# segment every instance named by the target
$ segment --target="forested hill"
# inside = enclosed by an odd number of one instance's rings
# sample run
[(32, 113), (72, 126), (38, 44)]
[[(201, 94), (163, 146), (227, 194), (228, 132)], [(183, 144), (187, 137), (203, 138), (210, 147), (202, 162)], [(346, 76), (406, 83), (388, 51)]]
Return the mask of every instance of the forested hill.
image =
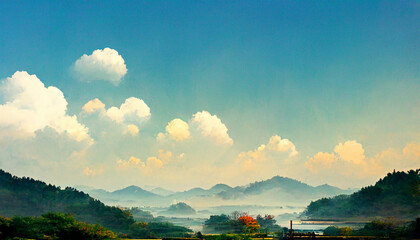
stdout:
[(133, 218), (129, 212), (123, 211), (118, 208), (106, 206), (101, 202), (92, 198), (88, 195), (73, 188), (68, 187), (63, 190), (58, 187), (40, 181), (25, 177), (21, 178), (12, 175), (0, 169), (0, 216), (12, 217), (13, 216), (39, 216), (48, 212), (56, 212), (69, 213), (73, 214), (78, 221), (87, 222), (93, 224), (97, 223), (110, 229), (117, 232), (126, 231), (134, 222)]
[(364, 218), (379, 217), (394, 217), (406, 219), (412, 219), (420, 216), (420, 169), (404, 172), (397, 172), (389, 173), (384, 178), (379, 180), (375, 185), (366, 187), (350, 195), (341, 195), (331, 198), (324, 198), (310, 203), (304, 214), (311, 219), (331, 219), (354, 218), (360, 217)]

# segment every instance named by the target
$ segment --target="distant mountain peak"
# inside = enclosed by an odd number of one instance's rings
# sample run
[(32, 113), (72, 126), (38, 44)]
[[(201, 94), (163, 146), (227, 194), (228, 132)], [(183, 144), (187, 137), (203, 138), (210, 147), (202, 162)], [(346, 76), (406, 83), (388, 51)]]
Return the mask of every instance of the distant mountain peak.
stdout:
[(149, 191), (155, 194), (163, 196), (167, 196), (173, 194), (174, 192), (170, 190), (165, 189), (160, 187), (155, 187), (157, 188), (154, 188), (150, 190)]
[(227, 191), (233, 189), (233, 188), (226, 184), (218, 183), (220, 184), (217, 184), (210, 188), (209, 191), (217, 193), (218, 192), (223, 191)]
[(187, 204), (183, 202), (179, 202), (175, 204), (173, 204), (171, 205), (166, 212), (170, 214), (179, 215), (191, 215), (196, 214), (196, 210), (192, 208), (192, 207)]

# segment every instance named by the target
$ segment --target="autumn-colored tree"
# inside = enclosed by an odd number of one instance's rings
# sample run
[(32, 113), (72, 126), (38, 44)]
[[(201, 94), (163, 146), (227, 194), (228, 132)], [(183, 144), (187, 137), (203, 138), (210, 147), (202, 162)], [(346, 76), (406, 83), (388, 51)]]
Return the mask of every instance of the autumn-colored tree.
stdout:
[(243, 215), (238, 218), (238, 221), (242, 223), (246, 226), (245, 231), (249, 233), (253, 233), (259, 230), (260, 229), (260, 225), (258, 223), (255, 219), (248, 215)]

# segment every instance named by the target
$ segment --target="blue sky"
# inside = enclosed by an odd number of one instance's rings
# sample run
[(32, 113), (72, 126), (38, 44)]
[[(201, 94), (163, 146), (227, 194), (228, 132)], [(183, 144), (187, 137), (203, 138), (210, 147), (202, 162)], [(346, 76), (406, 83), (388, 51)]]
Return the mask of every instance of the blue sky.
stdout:
[[(46, 86), (55, 86), (63, 92), (68, 104), (67, 114), (77, 116), (80, 123), (86, 126), (95, 142), (89, 149), (82, 169), (102, 166), (102, 172), (82, 179), (92, 185), (109, 186), (105, 179), (113, 174), (111, 165), (117, 160), (112, 159), (102, 162), (102, 149), (107, 148), (124, 160), (132, 156), (145, 159), (160, 150), (175, 152), (191, 151), (184, 168), (203, 162), (212, 166), (238, 164), (237, 157), (241, 152), (253, 151), (276, 135), (293, 142), (299, 153), (298, 160), (288, 160), (286, 156), (271, 156), (259, 164), (275, 166), (276, 172), (251, 174), (244, 181), (268, 178), (270, 174), (288, 175), (314, 184), (327, 183), (349, 187), (344, 183), (337, 182), (343, 175), (327, 176), (315, 171), (300, 171), (319, 152), (335, 154), (339, 161), (347, 158), (334, 151), (336, 144), (354, 141), (363, 146), (364, 159), (371, 159), (389, 149), (394, 149), (402, 155), (408, 144), (418, 144), (420, 140), (420, 78), (419, 74), (420, 6), (416, 1), (138, 1), (74, 1), (70, 2), (48, 1), (1, 1), (0, 6), (0, 79), (11, 77), (17, 70), (36, 75)], [(234, 143), (229, 148), (208, 147), (192, 139), (185, 147), (170, 142), (167, 146), (156, 143), (156, 137), (172, 119), (179, 118), (188, 123), (193, 114), (204, 110), (221, 119)], [(108, 138), (101, 138), (102, 131), (113, 127), (99, 124), (100, 118), (82, 115), (82, 106), (96, 97), (108, 107), (119, 106), (129, 97), (141, 98), (150, 108), (151, 118), (139, 124), (140, 134), (136, 139), (119, 138), (116, 132)], [(118, 87), (106, 81), (85, 82), (74, 78), (73, 65), (81, 56), (106, 47), (116, 50), (123, 57), (127, 70)], [(52, 175), (28, 153), (13, 164), (16, 149), (9, 143), (0, 148), (5, 154), (0, 166), (18, 174), (25, 174), (64, 184), (71, 184), (75, 181)], [(389, 169), (398, 168), (420, 167), (420, 158), (403, 167), (390, 160), (386, 163), (376, 159), (372, 161), (383, 168), (368, 177), (361, 176), (356, 185), (370, 183)], [(133, 178), (116, 182), (114, 186), (147, 181), (151, 177), (136, 177), (133, 171)], [(206, 186), (222, 181), (239, 184), (233, 180), (221, 178), (209, 179), (196, 184)], [(37, 135), (21, 145), (37, 146)], [(162, 180), (159, 185), (176, 188), (169, 184), (170, 180)], [(22, 167), (26, 161), (32, 161), (29, 168)], [(190, 186), (180, 180), (182, 186)], [(209, 157), (209, 151), (216, 154)], [(51, 154), (51, 162), (56, 155)]]

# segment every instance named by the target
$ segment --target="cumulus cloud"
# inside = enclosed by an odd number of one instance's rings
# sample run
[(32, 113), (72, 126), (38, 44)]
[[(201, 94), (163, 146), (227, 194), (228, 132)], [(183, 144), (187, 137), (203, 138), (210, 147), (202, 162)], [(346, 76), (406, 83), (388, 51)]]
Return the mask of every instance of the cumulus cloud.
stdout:
[(391, 148), (385, 150), (378, 154), (373, 157), (374, 161), (380, 165), (383, 170), (383, 172), (387, 172), (391, 171), (395, 169), (400, 170), (406, 170), (414, 168), (418, 168), (420, 165), (420, 143), (409, 143), (401, 149)]
[(51, 127), (57, 131), (58, 133), (62, 133), (66, 132), (69, 137), (74, 139), (79, 142), (88, 139), (92, 142), (93, 141), (90, 137), (88, 133), (88, 128), (78, 122), (77, 118), (75, 115), (71, 116), (65, 115), (67, 116), (62, 117), (51, 123), (50, 127)]
[(133, 136), (136, 136), (139, 132), (139, 130), (137, 126), (133, 124), (129, 124), (127, 127), (128, 132)]
[(261, 162), (265, 162), (261, 165), (266, 165), (268, 160), (273, 160), (271, 159), (267, 159), (267, 155), (280, 152), (289, 152), (288, 157), (295, 157), (298, 153), (294, 144), (288, 139), (282, 139), (279, 135), (275, 135), (269, 138), (268, 144), (262, 144), (256, 149), (251, 151), (239, 153), (235, 161), (238, 164), (245, 170), (255, 170), (259, 166)]
[(151, 116), (150, 109), (146, 103), (142, 100), (134, 97), (131, 97), (126, 99), (124, 103), (118, 108), (117, 107), (113, 107), (109, 108), (106, 112), (106, 116), (107, 116), (112, 120), (118, 123), (131, 120), (139, 120), (146, 119)]
[(158, 140), (163, 140), (167, 134), (170, 138), (175, 140), (176, 141), (184, 141), (184, 140), (189, 138), (190, 134), (189, 127), (187, 123), (180, 119), (174, 119), (168, 123), (166, 127), (166, 134), (162, 133), (159, 133), (157, 137)]
[(281, 139), (281, 137), (277, 135), (275, 135), (270, 138), (268, 143), (267, 145), (267, 149), (272, 151), (283, 152), (289, 152), (290, 150), (289, 156), (296, 156), (298, 153), (294, 144), (288, 139)]
[(333, 164), (337, 161), (337, 158), (333, 153), (319, 152), (316, 154), (306, 162), (305, 161), (305, 166), (311, 170), (313, 172), (318, 173), (319, 169), (326, 168), (331, 168)]
[(226, 126), (216, 115), (211, 115), (208, 111), (197, 112), (195, 115), (194, 113), (192, 120), (192, 123), (195, 124), (202, 135), (211, 139), (215, 141), (220, 144), (232, 145), (233, 141), (228, 134), (228, 130)]
[(132, 156), (127, 160), (118, 159), (117, 164), (120, 168), (133, 169), (146, 170), (146, 172), (159, 169), (163, 167), (164, 163), (161, 159), (158, 158), (153, 156), (147, 158), (146, 163), (145, 163), (139, 158), (137, 158), (133, 156)]
[(343, 160), (357, 164), (363, 164), (365, 163), (365, 159), (364, 150), (361, 144), (354, 140), (352, 141), (347, 141), (343, 144), (344, 143), (339, 143), (334, 149), (334, 150)]
[(365, 179), (380, 175), (382, 172), (382, 168), (376, 158), (369, 158), (365, 156), (363, 145), (354, 140), (343, 142), (334, 147), (334, 153), (326, 153), (320, 152), (316, 154), (307, 161), (305, 165), (310, 171), (316, 174), (332, 176), (337, 176), (356, 177), (360, 179), (366, 178)]
[(0, 127), (2, 135), (26, 138), (24, 137), (35, 136), (36, 131), (42, 130), (49, 127), (60, 133), (66, 133), (69, 137), (78, 141), (88, 140), (89, 144), (93, 142), (89, 135), (87, 127), (79, 123), (76, 116), (71, 116), (67, 115), (67, 102), (62, 92), (58, 88), (51, 86), (46, 88), (36, 75), (30, 75), (24, 71), (18, 71), (3, 81), (0, 86), (0, 91), (4, 98), (5, 103), (0, 106)]
[(100, 49), (93, 51), (91, 55), (87, 55), (85, 54), (81, 57), (75, 62), (74, 67), (75, 75), (79, 80), (89, 82), (97, 80), (103, 80), (108, 81), (115, 85), (119, 85), (122, 79), (127, 72), (126, 65), (123, 58), (116, 50), (110, 48), (106, 48), (102, 50)]
[(124, 132), (130, 134), (134, 136), (138, 135), (139, 131), (138, 126), (132, 123), (138, 123), (149, 119), (150, 115), (151, 117), (150, 109), (146, 103), (142, 100), (138, 98), (134, 97), (129, 97), (125, 101), (119, 108), (114, 106), (107, 109), (106, 110), (105, 105), (103, 102), (96, 98), (87, 102), (82, 108), (83, 112), (88, 114), (92, 114), (98, 112), (101, 117), (109, 119), (117, 123), (126, 125)]
[(82, 108), (86, 113), (91, 114), (94, 112), (100, 111), (104, 111), (105, 109), (105, 104), (101, 102), (98, 98), (96, 98), (86, 103)]
[(238, 164), (245, 170), (247, 171), (254, 170), (258, 167), (258, 163), (260, 162), (264, 162), (266, 159), (266, 145), (262, 144), (256, 149), (251, 151), (238, 153), (238, 156), (235, 161), (237, 165)]
[(160, 158), (154, 157), (149, 157), (147, 160), (147, 167), (150, 168), (154, 169), (158, 169), (162, 167), (163, 167), (164, 164), (163, 164), (162, 160), (158, 159)]
[(117, 165), (120, 167), (125, 167), (125, 168), (129, 167), (130, 168), (135, 167), (133, 168), (138, 168), (142, 169), (146, 167), (145, 163), (141, 161), (141, 159), (133, 156), (128, 159), (130, 160), (125, 161), (121, 159), (120, 158), (117, 162)]

